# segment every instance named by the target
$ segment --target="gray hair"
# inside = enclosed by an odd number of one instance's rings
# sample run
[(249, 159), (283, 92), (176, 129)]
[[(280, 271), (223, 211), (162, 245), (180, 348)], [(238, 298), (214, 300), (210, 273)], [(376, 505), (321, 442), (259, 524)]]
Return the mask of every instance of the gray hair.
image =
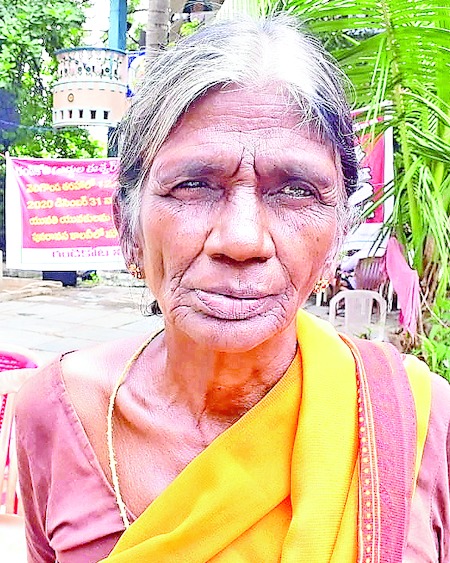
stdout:
[(118, 128), (118, 139), (120, 163), (119, 187), (115, 200), (115, 215), (126, 261), (134, 259), (136, 234), (138, 229), (142, 189), (149, 169), (156, 154), (182, 115), (193, 103), (212, 89), (233, 84), (239, 87), (277, 85), (288, 97), (287, 106), (297, 106), (304, 122), (310, 123), (319, 136), (332, 144), (341, 165), (347, 196), (353, 192), (357, 183), (357, 167), (351, 118), (343, 86), (342, 75), (318, 42), (300, 30), (297, 20), (291, 16), (280, 15), (257, 20), (247, 18), (217, 23), (206, 27), (161, 54), (151, 62), (130, 108)]

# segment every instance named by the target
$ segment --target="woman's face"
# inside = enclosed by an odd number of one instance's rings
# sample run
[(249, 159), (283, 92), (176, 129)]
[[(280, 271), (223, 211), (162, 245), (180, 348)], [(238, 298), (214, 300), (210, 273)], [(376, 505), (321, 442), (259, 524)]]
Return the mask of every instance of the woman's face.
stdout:
[(139, 255), (149, 288), (157, 300), (164, 315), (167, 327), (187, 334), (195, 341), (211, 349), (234, 352), (249, 350), (285, 330), (293, 330), (295, 313), (309, 296), (316, 281), (324, 275), (325, 264), (334, 247), (337, 224), (337, 204), (344, 196), (343, 180), (331, 148), (299, 125), (299, 118), (273, 90), (228, 89), (207, 94), (183, 116), (154, 159), (144, 187), (140, 217)]

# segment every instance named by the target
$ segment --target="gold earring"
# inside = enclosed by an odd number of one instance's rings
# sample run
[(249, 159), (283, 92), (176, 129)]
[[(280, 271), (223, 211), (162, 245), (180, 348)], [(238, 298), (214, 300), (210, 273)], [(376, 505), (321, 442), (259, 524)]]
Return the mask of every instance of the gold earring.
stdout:
[(315, 284), (313, 289), (313, 293), (317, 294), (321, 292), (322, 291), (326, 290), (329, 285), (329, 280), (325, 278), (320, 278)]
[(142, 272), (139, 266), (133, 262), (128, 265), (128, 269), (131, 275), (137, 279), (141, 280), (144, 277)]

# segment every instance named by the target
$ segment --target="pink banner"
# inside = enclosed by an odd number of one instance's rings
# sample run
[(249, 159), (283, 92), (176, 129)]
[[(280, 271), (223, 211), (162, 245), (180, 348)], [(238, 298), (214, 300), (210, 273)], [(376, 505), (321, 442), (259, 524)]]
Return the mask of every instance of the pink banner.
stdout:
[[(360, 135), (356, 151), (360, 167), (358, 173), (358, 185), (356, 190), (349, 199), (350, 204), (357, 207), (360, 213), (370, 208), (373, 203), (385, 196), (385, 188), (392, 182), (394, 173), (393, 164), (393, 137), (392, 128), (388, 128), (375, 142), (367, 143), (368, 135)], [(393, 212), (393, 197), (389, 196), (347, 236), (344, 242), (343, 250), (348, 253), (352, 253), (354, 260), (368, 256), (380, 256), (384, 254), (389, 234), (383, 231), (383, 226)], [(356, 130), (361, 132), (369, 123), (356, 123)]]
[[(361, 145), (364, 146), (365, 155), (360, 162), (361, 171), (360, 173), (370, 185), (373, 196), (372, 201), (377, 201), (383, 194), (385, 182), (385, 137), (381, 136), (374, 144), (367, 145), (364, 136), (360, 141)], [(365, 220), (369, 223), (383, 223), (384, 217), (384, 206), (381, 205), (377, 207), (372, 215)]]
[(96, 162), (76, 161), (47, 161), (12, 159), (15, 175), (21, 198), (23, 221), (23, 248), (71, 248), (75, 246), (85, 247), (98, 245), (105, 246), (118, 246), (117, 232), (113, 224), (111, 209), (113, 191), (116, 184), (115, 174), (118, 163), (114, 160), (100, 160)]
[[(117, 231), (113, 223), (112, 212), (112, 198), (117, 182), (118, 160), (113, 158), (84, 160), (9, 158), (8, 162), (7, 183), (7, 201), (12, 202), (7, 211), (7, 243), (10, 236), (15, 242), (12, 250), (16, 262), (26, 263), (24, 267), (33, 268), (33, 262), (47, 263), (56, 261), (73, 269), (81, 269), (85, 267), (100, 267), (104, 263), (116, 262), (116, 269), (121, 261), (121, 256)], [(20, 242), (12, 231), (10, 216), (19, 211), (22, 225)], [(20, 257), (17, 251), (20, 245)]]

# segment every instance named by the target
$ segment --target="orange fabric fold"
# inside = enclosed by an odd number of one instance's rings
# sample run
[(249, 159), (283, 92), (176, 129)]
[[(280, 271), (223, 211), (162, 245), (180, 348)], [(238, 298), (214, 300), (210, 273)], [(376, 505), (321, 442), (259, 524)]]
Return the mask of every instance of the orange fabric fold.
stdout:
[(170, 485), (125, 532), (105, 562), (112, 563), (128, 563), (142, 561), (197, 563), (209, 561), (232, 563), (263, 561), (268, 563), (276, 561), (306, 563), (316, 562), (350, 563), (357, 559), (358, 467), (357, 392), (354, 360), (351, 352), (329, 325), (301, 311), (297, 320), (298, 337), (302, 347), (285, 375), (263, 399), (191, 462)]

